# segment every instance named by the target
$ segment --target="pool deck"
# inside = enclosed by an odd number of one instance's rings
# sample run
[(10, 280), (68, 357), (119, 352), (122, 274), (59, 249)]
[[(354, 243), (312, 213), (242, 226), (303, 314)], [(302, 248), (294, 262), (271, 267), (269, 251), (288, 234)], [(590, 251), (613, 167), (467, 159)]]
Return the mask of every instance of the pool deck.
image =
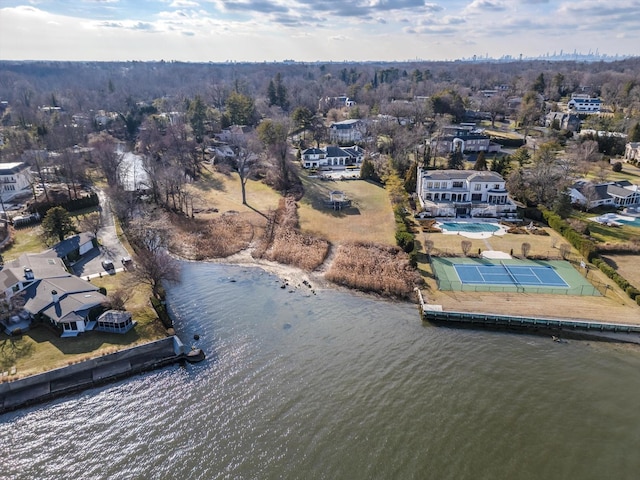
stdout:
[[(447, 218), (445, 219), (437, 219), (436, 224), (441, 229), (443, 234), (448, 235), (457, 235), (473, 239), (486, 239), (495, 236), (504, 236), (507, 232), (506, 228), (498, 223), (498, 220), (494, 219), (487, 220), (471, 219), (457, 219)], [(442, 226), (445, 223), (472, 224), (488, 224), (493, 225), (499, 229), (491, 232), (473, 232), (454, 230), (450, 230)]]

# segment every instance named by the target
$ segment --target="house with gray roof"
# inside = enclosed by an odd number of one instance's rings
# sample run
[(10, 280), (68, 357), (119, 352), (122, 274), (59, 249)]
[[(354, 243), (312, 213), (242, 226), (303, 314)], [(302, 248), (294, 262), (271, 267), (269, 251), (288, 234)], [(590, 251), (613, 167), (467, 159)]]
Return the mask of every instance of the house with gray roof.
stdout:
[(515, 215), (517, 209), (515, 204), (508, 194), (505, 181), (502, 176), (495, 172), (489, 171), (455, 170), (425, 170), (418, 167), (418, 178), (416, 191), (422, 208), (430, 217), (502, 217)]
[(17, 259), (6, 263), (0, 272), (0, 299), (5, 307), (0, 314), (0, 321), (8, 335), (26, 330), (33, 319), (49, 323), (58, 329), (63, 336), (74, 336), (91, 329), (95, 326), (95, 317), (104, 310), (103, 306), (107, 301), (107, 297), (99, 292), (98, 287), (71, 274), (66, 269), (64, 263), (52, 250), (38, 254), (23, 254)]
[(456, 151), (458, 148), (462, 153), (477, 152), (497, 152), (501, 149), (500, 145), (491, 141), (490, 137), (481, 130), (471, 126), (452, 126), (444, 127), (442, 133), (435, 136), (430, 140), (431, 150), (440, 154), (444, 154)]
[(640, 187), (626, 180), (617, 182), (608, 182), (595, 184), (592, 182), (584, 180), (580, 180), (570, 187), (569, 194), (573, 204), (579, 205), (588, 210), (601, 206), (608, 206), (617, 208), (636, 207), (640, 206)]
[(341, 145), (357, 143), (362, 141), (364, 137), (364, 123), (358, 119), (351, 119), (333, 123), (329, 128), (329, 136), (330, 142)]
[(322, 148), (311, 148), (304, 150), (301, 154), (302, 164), (304, 168), (316, 168), (329, 167), (333, 169), (343, 169), (349, 166), (354, 166), (358, 167), (363, 163), (365, 151), (360, 147), (355, 145), (350, 147), (329, 146)]

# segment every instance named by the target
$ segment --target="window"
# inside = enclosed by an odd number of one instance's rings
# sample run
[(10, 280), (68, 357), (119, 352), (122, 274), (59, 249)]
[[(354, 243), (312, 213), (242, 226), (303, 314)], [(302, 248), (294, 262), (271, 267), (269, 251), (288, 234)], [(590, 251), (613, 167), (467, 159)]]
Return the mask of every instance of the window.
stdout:
[(454, 181), (453, 184), (453, 188), (462, 188), (463, 186), (463, 182), (461, 181)]
[(481, 191), (481, 184), (475, 184), (474, 187), (474, 191)]
[(494, 184), (494, 189), (498, 190), (501, 189), (501, 188), (500, 184)]

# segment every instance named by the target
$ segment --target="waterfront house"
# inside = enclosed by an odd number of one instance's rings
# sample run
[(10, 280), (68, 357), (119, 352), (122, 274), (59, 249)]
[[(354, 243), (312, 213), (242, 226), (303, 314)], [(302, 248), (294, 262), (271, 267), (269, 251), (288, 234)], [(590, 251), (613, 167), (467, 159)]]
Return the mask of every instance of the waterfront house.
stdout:
[(516, 205), (507, 193), (505, 180), (497, 172), (486, 171), (456, 170), (424, 170), (419, 167), (418, 172), (417, 192), (422, 209), (428, 216), (435, 217), (499, 217), (516, 215)]
[(107, 299), (96, 286), (69, 273), (61, 260), (53, 249), (39, 254), (23, 254), (17, 259), (6, 263), (0, 274), (0, 297), (5, 304), (11, 307), (7, 309), (10, 313), (2, 314), (0, 321), (8, 335), (26, 330), (34, 318), (49, 323), (60, 331), (63, 336), (74, 336), (87, 330), (91, 330), (95, 325), (94, 317), (101, 312)]
[(628, 181), (610, 182), (599, 183), (595, 184), (589, 181), (584, 180), (580, 180), (570, 187), (569, 194), (573, 204), (582, 206), (588, 210), (601, 206), (607, 206), (619, 208), (634, 207), (640, 205), (640, 187)]
[(329, 167), (339, 169), (343, 169), (348, 166), (352, 166), (359, 167), (364, 159), (364, 150), (356, 145), (349, 147), (328, 146), (323, 148), (310, 148), (303, 151), (301, 155), (302, 164), (304, 168), (316, 168)]

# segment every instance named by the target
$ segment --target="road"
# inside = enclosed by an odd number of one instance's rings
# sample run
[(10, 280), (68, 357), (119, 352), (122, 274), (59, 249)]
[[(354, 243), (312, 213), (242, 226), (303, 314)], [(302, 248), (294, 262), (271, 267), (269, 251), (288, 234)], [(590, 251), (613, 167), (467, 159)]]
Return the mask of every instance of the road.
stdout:
[(76, 275), (85, 278), (92, 278), (103, 275), (107, 273), (102, 265), (102, 260), (111, 260), (117, 269), (109, 271), (110, 274), (124, 270), (120, 259), (131, 256), (130, 254), (121, 243), (116, 232), (114, 216), (111, 210), (110, 202), (105, 193), (101, 190), (97, 190), (99, 201), (99, 210), (102, 216), (102, 227), (98, 232), (99, 248), (94, 248), (89, 252), (79, 261), (73, 265), (73, 270)]

